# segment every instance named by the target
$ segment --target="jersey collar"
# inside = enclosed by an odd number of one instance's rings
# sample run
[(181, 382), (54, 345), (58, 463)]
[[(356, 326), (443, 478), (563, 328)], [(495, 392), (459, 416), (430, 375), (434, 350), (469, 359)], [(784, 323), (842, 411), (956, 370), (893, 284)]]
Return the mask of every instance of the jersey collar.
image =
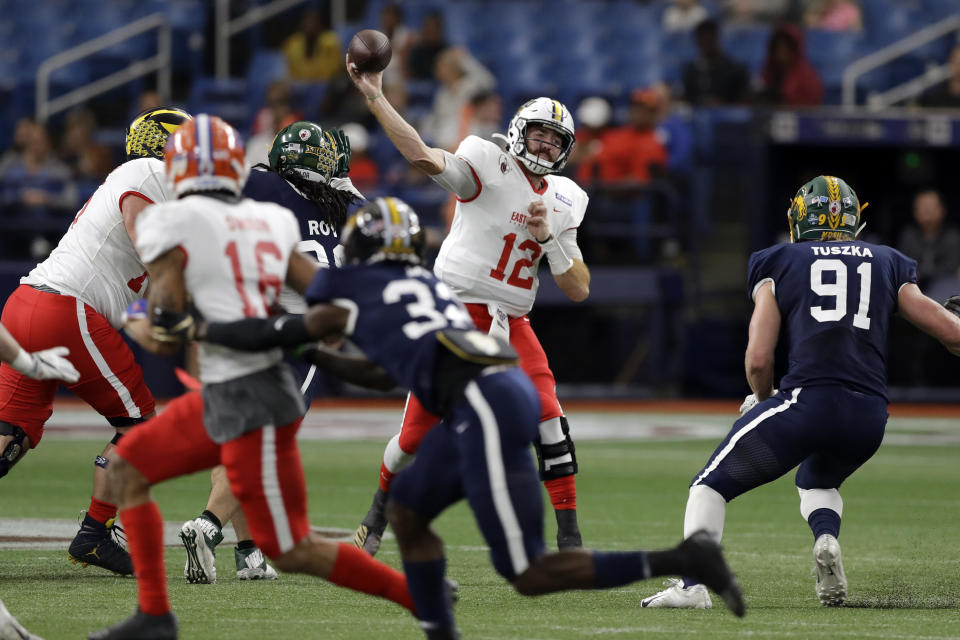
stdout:
[(543, 185), (541, 189), (537, 189), (535, 183), (531, 180), (530, 176), (519, 161), (514, 156), (513, 158), (514, 162), (516, 163), (522, 174), (527, 180), (531, 188), (536, 194), (541, 195), (548, 189), (547, 175), (542, 175)]

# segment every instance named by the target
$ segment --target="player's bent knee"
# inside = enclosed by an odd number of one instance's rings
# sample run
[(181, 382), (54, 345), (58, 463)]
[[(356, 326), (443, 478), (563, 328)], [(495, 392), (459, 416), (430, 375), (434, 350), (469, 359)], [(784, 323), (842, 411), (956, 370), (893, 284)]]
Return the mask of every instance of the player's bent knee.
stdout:
[(4, 477), (17, 462), (24, 457), (32, 445), (30, 438), (20, 426), (6, 422), (0, 421), (0, 478)]

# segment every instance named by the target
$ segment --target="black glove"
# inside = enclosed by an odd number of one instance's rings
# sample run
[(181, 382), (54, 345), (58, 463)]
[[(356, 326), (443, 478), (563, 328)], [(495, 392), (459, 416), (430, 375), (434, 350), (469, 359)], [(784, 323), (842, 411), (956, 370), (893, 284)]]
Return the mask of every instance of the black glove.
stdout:
[(351, 149), (349, 139), (342, 129), (336, 128), (326, 129), (326, 133), (336, 148), (337, 154), (337, 164), (333, 178), (334, 177), (342, 178), (347, 176), (350, 168)]
[(953, 295), (944, 302), (944, 307), (949, 311), (960, 318), (960, 295)]

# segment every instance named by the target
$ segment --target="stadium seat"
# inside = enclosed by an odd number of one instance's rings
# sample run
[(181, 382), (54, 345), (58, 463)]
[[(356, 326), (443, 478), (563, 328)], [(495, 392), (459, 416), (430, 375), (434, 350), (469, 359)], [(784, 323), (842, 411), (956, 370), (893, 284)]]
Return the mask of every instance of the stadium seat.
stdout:
[(731, 58), (746, 65), (750, 73), (759, 73), (762, 68), (766, 58), (771, 29), (767, 27), (742, 26), (723, 29), (721, 35), (721, 43), (724, 50)]
[(188, 102), (190, 113), (207, 113), (218, 115), (242, 133), (249, 132), (252, 108), (247, 101), (247, 91), (246, 80), (233, 78), (223, 79), (199, 76), (194, 81)]

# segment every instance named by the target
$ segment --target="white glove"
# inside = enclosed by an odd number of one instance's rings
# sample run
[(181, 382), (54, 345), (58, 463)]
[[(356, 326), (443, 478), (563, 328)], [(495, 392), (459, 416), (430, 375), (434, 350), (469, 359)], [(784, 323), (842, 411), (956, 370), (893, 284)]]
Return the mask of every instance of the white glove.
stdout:
[[(758, 401), (754, 393), (750, 393), (752, 394), (747, 395), (744, 400), (739, 409), (740, 415), (743, 415), (757, 405)], [(771, 397), (779, 392), (777, 389), (772, 389)]]
[(69, 360), (65, 358), (69, 353), (69, 349), (64, 346), (60, 346), (31, 353), (21, 350), (17, 357), (10, 365), (24, 375), (38, 380), (51, 379), (57, 379), (72, 383), (77, 381), (80, 377), (79, 373)]

